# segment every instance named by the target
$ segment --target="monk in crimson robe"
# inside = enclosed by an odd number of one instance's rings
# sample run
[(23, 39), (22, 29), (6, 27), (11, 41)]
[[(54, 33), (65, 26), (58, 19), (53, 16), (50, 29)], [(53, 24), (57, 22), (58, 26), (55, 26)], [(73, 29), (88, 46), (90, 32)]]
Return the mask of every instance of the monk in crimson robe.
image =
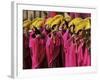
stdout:
[(76, 39), (74, 39), (75, 35), (73, 34), (74, 35), (70, 36), (70, 39), (69, 37), (65, 46), (65, 48), (64, 48), (66, 53), (65, 54), (65, 66), (68, 67), (73, 67), (77, 66), (76, 59), (77, 61), (76, 56), (77, 48), (77, 44), (74, 40)]
[(78, 40), (77, 45), (78, 43), (77, 50), (77, 55), (78, 61), (77, 59), (78, 66), (82, 66), (83, 62), (83, 56), (85, 48), (84, 35), (83, 37), (84, 31), (83, 30), (79, 30), (77, 34), (78, 36)]
[(40, 33), (36, 33), (36, 35), (34, 39), (33, 37), (32, 48), (32, 68), (46, 68), (47, 67), (46, 56), (46, 51), (45, 44), (46, 46), (45, 42), (46, 43), (44, 39), (42, 37), (41, 39), (41, 34)]
[(91, 66), (91, 59), (89, 49), (89, 47), (86, 47), (87, 43), (85, 43), (84, 38), (83, 38), (79, 39), (79, 41), (77, 43), (77, 62), (78, 66), (87, 66), (85, 65), (89, 66), (89, 63)]
[[(69, 44), (68, 46), (68, 40), (71, 35), (70, 36), (69, 30), (67, 26), (68, 26), (64, 20), (63, 24), (60, 25), (58, 34), (62, 42), (63, 46), (62, 45), (63, 50), (62, 48), (63, 51), (62, 54), (63, 52), (62, 57), (62, 62), (64, 67), (68, 65), (67, 64), (68, 60), (67, 61), (68, 57), (68, 56), (67, 52)], [(66, 31), (66, 29), (67, 29), (67, 30)]]
[(78, 66), (82, 66), (83, 60), (83, 48), (84, 42), (81, 42), (79, 46), (78, 47), (77, 54), (78, 62), (77, 60)]
[(76, 49), (76, 43), (74, 43), (74, 26), (73, 25), (68, 29), (67, 29), (65, 34), (63, 35), (64, 45), (65, 59), (65, 66), (67, 67), (71, 67), (76, 66), (76, 51), (77, 47)]
[(72, 41), (71, 41), (68, 53), (69, 55), (69, 67), (75, 67), (76, 65), (76, 53), (77, 49), (76, 51), (77, 47), (76, 49), (76, 43), (75, 43)]
[(46, 51), (48, 63), (48, 67), (50, 68), (54, 67), (52, 68), (57, 67), (61, 67), (62, 65), (61, 66), (62, 63), (60, 61), (61, 59), (59, 55), (60, 55), (64, 54), (61, 52), (64, 52), (60, 49), (62, 49), (62, 42), (56, 32), (55, 32), (53, 33), (52, 33), (51, 37), (48, 38), (46, 45)]
[(29, 34), (29, 45), (30, 49), (32, 46), (31, 42), (32, 38), (32, 36), (34, 33), (34, 31), (30, 31)]
[(85, 50), (83, 60), (83, 66), (91, 66), (91, 57), (89, 51), (88, 47), (87, 49), (86, 47)]
[(89, 39), (85, 40), (85, 45), (86, 43), (85, 48), (83, 58), (83, 66), (91, 66), (91, 60), (90, 47), (90, 38), (89, 40), (90, 37), (87, 38)]
[(24, 29), (23, 38), (23, 69), (31, 69), (31, 64), (32, 66), (31, 62), (32, 63), (30, 51), (28, 44), (29, 46), (29, 38), (28, 31), (25, 27)]
[(68, 29), (67, 29), (64, 35), (63, 35), (64, 47), (65, 59), (65, 65), (66, 67), (70, 65), (67, 64), (69, 63), (68, 58), (69, 60), (68, 48), (69, 47), (68, 40), (70, 37), (71, 36)]
[(59, 56), (60, 60), (60, 67), (64, 67), (65, 65), (65, 59), (64, 46), (64, 42), (63, 37), (61, 33), (57, 32), (57, 34), (61, 44), (60, 45), (60, 52)]
[(32, 57), (32, 42), (33, 38), (32, 35), (34, 34), (35, 36), (35, 31), (33, 30), (32, 29), (29, 33), (29, 42), (30, 54)]

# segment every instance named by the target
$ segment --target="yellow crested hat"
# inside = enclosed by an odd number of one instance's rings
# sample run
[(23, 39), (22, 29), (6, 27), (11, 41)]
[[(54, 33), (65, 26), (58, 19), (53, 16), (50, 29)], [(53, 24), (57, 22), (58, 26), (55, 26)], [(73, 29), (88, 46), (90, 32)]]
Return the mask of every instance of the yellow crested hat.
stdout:
[(48, 18), (45, 23), (45, 25), (49, 25), (50, 26), (53, 19), (52, 18)]
[(86, 24), (85, 30), (92, 28), (91, 27), (91, 22), (89, 21), (91, 21), (90, 17), (85, 18), (84, 20)]
[(85, 21), (81, 21), (76, 27), (75, 25), (75, 33), (76, 33), (80, 30), (84, 29), (86, 25)]
[(39, 21), (37, 22), (35, 27), (38, 28), (42, 27), (43, 23), (44, 25), (44, 20)]
[(23, 27), (25, 27), (29, 28), (31, 24), (31, 22), (32, 21), (28, 20), (23, 23)]
[(36, 25), (37, 22), (41, 20), (41, 18), (36, 17), (38, 18), (33, 19), (31, 25), (30, 24), (30, 29), (33, 29)]
[(71, 15), (70, 17), (66, 12), (65, 14), (65, 19), (64, 17), (65, 21), (69, 22), (70, 20), (71, 22), (72, 17), (71, 19)]
[(40, 18), (36, 18), (32, 20), (32, 23), (36, 22), (35, 21), (39, 19)]
[(63, 21), (63, 16), (61, 15), (57, 15), (53, 17), (51, 23), (50, 27), (51, 25), (51, 27), (56, 24), (58, 24)]
[(83, 21), (83, 19), (79, 17), (75, 18), (74, 19), (70, 21), (68, 25), (69, 27), (74, 24), (75, 26), (79, 24), (77, 23), (81, 23), (79, 22)]
[(51, 27), (54, 25), (56, 25), (60, 23), (62, 21), (61, 18), (59, 18), (57, 19), (51, 23)]
[(62, 18), (63, 20), (63, 16), (61, 15), (57, 15), (53, 17), (53, 21), (54, 21), (59, 18)]
[(35, 18), (37, 19), (33, 20), (31, 25), (34, 26), (36, 26), (37, 22), (41, 21), (42, 20), (44, 19), (42, 18)]
[(65, 17), (65, 19), (64, 17), (65, 21), (69, 22), (70, 20), (71, 22), (71, 17)]
[(23, 23), (29, 22), (31, 20), (25, 20)]

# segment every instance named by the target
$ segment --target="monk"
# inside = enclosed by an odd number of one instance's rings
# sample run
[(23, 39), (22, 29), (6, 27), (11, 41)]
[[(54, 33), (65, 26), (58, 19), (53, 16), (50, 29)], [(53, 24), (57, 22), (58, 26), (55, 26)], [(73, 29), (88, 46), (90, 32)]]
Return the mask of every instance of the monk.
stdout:
[(75, 40), (76, 35), (75, 34), (75, 30), (74, 32), (75, 26), (73, 25), (71, 25), (70, 28), (67, 29), (66, 32), (63, 37), (64, 43), (65, 59), (65, 66), (68, 67), (75, 67), (77, 65), (76, 60), (76, 54), (77, 48), (77, 44)]
[(83, 58), (83, 66), (91, 66), (91, 56), (90, 52), (91, 54), (90, 49), (90, 34), (87, 38), (87, 40), (85, 40), (85, 48)]
[(78, 47), (77, 54), (78, 58), (77, 56), (78, 60), (77, 64), (78, 62), (78, 66), (82, 66), (83, 60), (83, 50), (84, 42), (82, 41), (80, 41), (80, 43)]
[(83, 66), (91, 66), (91, 55), (90, 57), (89, 49), (87, 48), (85, 48), (84, 56), (83, 61)]
[[(36, 33), (35, 31), (36, 35), (34, 39), (33, 37), (32, 46), (32, 68), (46, 68), (47, 67), (46, 58), (46, 50), (45, 46), (46, 44), (45, 40), (41, 37), (41, 32), (37, 30), (36, 29)], [(33, 36), (34, 38), (34, 35)]]
[(68, 50), (69, 45), (68, 40), (70, 37), (69, 29), (68, 28), (63, 36), (64, 46), (65, 59), (65, 66), (68, 67), (69, 65), (69, 56), (68, 52), (69, 48)]
[[(63, 45), (61, 39), (60, 40), (58, 33), (57, 35), (57, 31), (52, 31), (51, 35), (52, 36), (48, 38), (46, 45), (46, 51), (48, 63), (48, 67), (50, 68), (61, 67), (62, 65), (62, 60), (61, 62), (62, 59), (60, 55), (64, 54), (63, 53), (62, 47)], [(56, 24), (55, 26), (57, 26)]]
[(28, 29), (26, 28), (24, 28), (23, 37), (23, 69), (31, 69), (32, 63), (30, 51), (29, 46), (29, 40)]
[(77, 55), (78, 61), (77, 59), (78, 66), (82, 66), (83, 60), (83, 56), (85, 49), (84, 34), (85, 33), (84, 30), (79, 30), (77, 33), (78, 37), (78, 41), (77, 44), (78, 42), (77, 51)]

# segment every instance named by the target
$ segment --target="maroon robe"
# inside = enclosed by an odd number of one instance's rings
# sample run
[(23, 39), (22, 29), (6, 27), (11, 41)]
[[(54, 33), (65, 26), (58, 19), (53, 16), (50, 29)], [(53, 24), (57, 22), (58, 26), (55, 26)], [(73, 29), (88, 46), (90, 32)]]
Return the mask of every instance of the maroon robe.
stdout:
[(91, 57), (89, 51), (88, 47), (87, 49), (86, 47), (85, 50), (83, 60), (83, 66), (91, 66)]
[(63, 34), (64, 47), (65, 58), (65, 62), (64, 66), (68, 67), (69, 65), (69, 53), (68, 55), (69, 46), (70, 42), (69, 44), (69, 39), (71, 36), (68, 30), (67, 29), (64, 35)]
[(84, 43), (85, 42), (81, 41), (78, 47), (77, 51), (77, 55), (78, 61), (77, 60), (78, 66), (82, 66), (83, 62), (83, 53), (84, 55), (83, 51), (83, 47)]
[(45, 42), (46, 43), (44, 39), (41, 39), (41, 37), (37, 37), (33, 39), (32, 46), (32, 68), (43, 68), (47, 67), (46, 60), (46, 51), (45, 44), (46, 46)]
[(48, 63), (48, 67), (50, 68), (55, 67), (61, 67), (62, 66), (62, 62), (61, 64), (62, 61), (59, 61), (62, 59), (60, 55), (64, 54), (62, 52), (64, 51), (60, 49), (62, 49), (62, 45), (61, 40), (57, 34), (56, 36), (55, 43), (53, 42), (53, 38), (52, 37), (48, 37), (48, 39), (46, 45), (46, 51)]
[(68, 59), (69, 63), (69, 67), (75, 67), (76, 65), (76, 53), (77, 49), (76, 51), (77, 47), (76, 49), (76, 43), (73, 43), (73, 41), (71, 41), (71, 45), (69, 47), (69, 52), (68, 50), (69, 57), (69, 61)]
[(23, 34), (23, 69), (31, 69), (32, 63), (30, 52), (29, 45), (29, 40), (28, 36), (25, 35), (27, 34)]

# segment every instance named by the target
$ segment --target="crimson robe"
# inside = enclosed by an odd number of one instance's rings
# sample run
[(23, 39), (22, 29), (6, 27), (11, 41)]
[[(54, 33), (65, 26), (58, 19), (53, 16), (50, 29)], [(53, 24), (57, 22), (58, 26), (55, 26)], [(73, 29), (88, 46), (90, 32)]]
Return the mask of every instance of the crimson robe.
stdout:
[(62, 43), (60, 42), (62, 42), (58, 35), (56, 35), (56, 39), (54, 44), (53, 39), (52, 37), (48, 37), (46, 44), (46, 53), (47, 57), (48, 65), (49, 68), (56, 67), (61, 67), (62, 65), (63, 64), (59, 61), (62, 59), (60, 55), (64, 54), (61, 52), (63, 52), (62, 47)]
[(82, 66), (83, 60), (83, 48), (84, 42), (81, 42), (78, 47), (77, 51), (77, 55), (78, 61), (77, 60), (78, 66)]
[(85, 48), (85, 50), (83, 60), (83, 66), (91, 66), (91, 58), (88, 48)]
[(76, 53), (77, 49), (76, 51), (77, 47), (76, 49), (76, 43), (73, 43), (71, 40), (71, 44), (70, 44), (68, 52), (69, 56), (69, 61), (68, 59), (69, 63), (69, 67), (75, 67), (76, 65)]
[(47, 67), (46, 62), (44, 61), (46, 61), (45, 57), (46, 59), (46, 54), (45, 41), (44, 39), (41, 39), (41, 37), (37, 37), (33, 39), (32, 44), (32, 68), (43, 68)]
[(67, 29), (64, 35), (63, 35), (64, 47), (65, 58), (65, 62), (64, 66), (68, 67), (69, 65), (69, 56), (68, 52), (69, 48), (68, 50), (69, 46), (68, 40), (70, 37), (70, 35), (68, 30)]
[(25, 35), (27, 34), (23, 34), (23, 69), (31, 69), (32, 63), (30, 51), (29, 46), (29, 37)]

